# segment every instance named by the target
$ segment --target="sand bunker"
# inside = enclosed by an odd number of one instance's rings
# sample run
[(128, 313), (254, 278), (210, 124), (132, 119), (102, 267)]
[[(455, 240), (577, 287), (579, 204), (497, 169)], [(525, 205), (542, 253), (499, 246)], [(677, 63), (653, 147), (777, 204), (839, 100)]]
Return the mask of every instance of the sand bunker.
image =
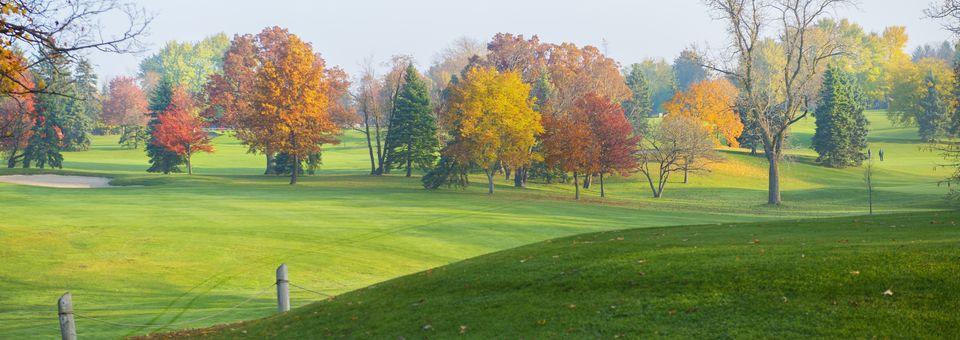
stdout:
[(24, 185), (59, 188), (99, 188), (112, 187), (109, 184), (110, 179), (103, 177), (76, 176), (56, 175), (48, 175), (14, 175), (0, 176), (0, 182)]

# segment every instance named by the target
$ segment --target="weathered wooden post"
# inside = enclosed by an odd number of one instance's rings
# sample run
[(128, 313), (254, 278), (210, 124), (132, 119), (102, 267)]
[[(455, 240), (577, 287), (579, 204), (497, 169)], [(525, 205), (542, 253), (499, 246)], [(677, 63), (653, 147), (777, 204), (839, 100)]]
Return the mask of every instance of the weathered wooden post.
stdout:
[(58, 301), (58, 313), (62, 340), (76, 340), (77, 336), (75, 323), (72, 304), (72, 295), (68, 292), (60, 297)]
[(287, 267), (285, 264), (281, 264), (276, 271), (276, 282), (277, 290), (278, 308), (278, 312), (282, 313), (290, 310), (289, 284)]

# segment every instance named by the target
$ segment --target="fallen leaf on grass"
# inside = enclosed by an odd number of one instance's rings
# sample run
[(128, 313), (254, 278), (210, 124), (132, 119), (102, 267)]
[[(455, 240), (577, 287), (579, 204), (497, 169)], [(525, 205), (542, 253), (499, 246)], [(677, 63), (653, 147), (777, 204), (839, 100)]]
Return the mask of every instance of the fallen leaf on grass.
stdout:
[(888, 289), (882, 293), (885, 296), (890, 296), (894, 295), (894, 292), (890, 289)]
[(465, 325), (461, 325), (459, 329), (459, 333), (462, 334), (466, 333), (468, 327)]
[(851, 271), (850, 274), (854, 276), (856, 276), (860, 274), (860, 271)]

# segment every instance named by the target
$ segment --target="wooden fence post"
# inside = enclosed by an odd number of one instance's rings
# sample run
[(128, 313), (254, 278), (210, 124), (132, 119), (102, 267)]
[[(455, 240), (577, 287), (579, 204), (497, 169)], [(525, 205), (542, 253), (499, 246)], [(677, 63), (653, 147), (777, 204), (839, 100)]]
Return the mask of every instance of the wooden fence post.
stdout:
[(276, 271), (276, 278), (278, 306), (278, 312), (282, 313), (290, 310), (289, 283), (287, 267), (285, 264), (281, 264)]
[(72, 303), (72, 295), (68, 292), (60, 297), (58, 301), (58, 312), (62, 340), (76, 340), (77, 336)]

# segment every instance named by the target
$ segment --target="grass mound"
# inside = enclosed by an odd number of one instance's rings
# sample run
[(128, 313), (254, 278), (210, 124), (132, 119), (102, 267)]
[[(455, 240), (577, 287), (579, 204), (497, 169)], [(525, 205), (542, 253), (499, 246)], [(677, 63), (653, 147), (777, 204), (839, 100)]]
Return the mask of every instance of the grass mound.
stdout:
[(483, 256), (399, 278), (277, 315), (247, 322), (156, 336), (227, 338), (252, 337), (445, 338), (459, 336), (482, 338), (630, 337), (645, 336), (690, 337), (824, 337), (829, 338), (950, 337), (960, 333), (960, 232), (958, 212), (938, 212), (894, 215), (608, 231), (551, 240)]

